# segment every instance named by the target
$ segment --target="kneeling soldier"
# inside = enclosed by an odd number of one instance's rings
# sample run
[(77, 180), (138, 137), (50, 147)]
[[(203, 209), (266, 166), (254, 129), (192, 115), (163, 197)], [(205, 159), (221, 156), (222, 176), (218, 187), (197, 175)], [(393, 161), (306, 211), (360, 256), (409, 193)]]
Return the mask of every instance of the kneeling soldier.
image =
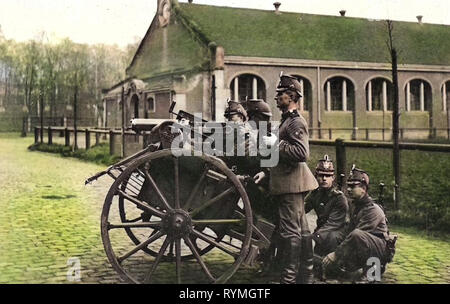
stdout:
[[(333, 163), (329, 156), (325, 155), (319, 162), (315, 170), (315, 174), (320, 187), (310, 193), (305, 200), (305, 212), (315, 211), (317, 215), (317, 225), (313, 234), (313, 238), (315, 242), (314, 252), (316, 256), (323, 257), (336, 249), (337, 246), (342, 242), (345, 237), (345, 227), (348, 216), (348, 203), (344, 193), (336, 188), (334, 184), (335, 177)], [(321, 260), (315, 262), (315, 270), (321, 270)]]
[(395, 243), (396, 237), (392, 238), (389, 234), (386, 217), (382, 208), (368, 195), (369, 177), (365, 171), (353, 167), (347, 183), (349, 197), (353, 199), (352, 203), (350, 223), (347, 231), (349, 232), (343, 242), (337, 247), (335, 251), (328, 254), (323, 260), (323, 264), (326, 270), (331, 269), (339, 269), (348, 272), (352, 272), (362, 268), (364, 272), (373, 265), (368, 265), (371, 260), (376, 259), (380, 262), (379, 266), (383, 271), (387, 262), (391, 262), (395, 249)]

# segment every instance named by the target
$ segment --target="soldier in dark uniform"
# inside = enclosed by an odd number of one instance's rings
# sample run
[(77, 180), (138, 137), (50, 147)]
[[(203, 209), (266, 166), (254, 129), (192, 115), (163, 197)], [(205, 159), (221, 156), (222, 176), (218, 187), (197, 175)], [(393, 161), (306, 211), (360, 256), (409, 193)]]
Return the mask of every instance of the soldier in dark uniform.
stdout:
[(224, 117), (229, 121), (240, 123), (246, 122), (248, 119), (247, 111), (244, 108), (240, 103), (235, 101), (229, 100), (227, 106), (225, 110)]
[(253, 121), (257, 124), (261, 121), (268, 121), (271, 119), (272, 115), (270, 107), (263, 99), (250, 99), (246, 101), (246, 107), (249, 120), (249, 121)]
[(348, 203), (344, 193), (336, 188), (334, 183), (335, 179), (333, 163), (329, 156), (325, 155), (323, 159), (319, 161), (315, 171), (316, 178), (319, 184), (319, 188), (310, 193), (305, 200), (305, 212), (315, 211), (317, 215), (317, 225), (313, 234), (313, 238), (315, 242), (314, 253), (319, 256), (323, 257), (335, 250), (345, 237), (345, 227), (348, 217)]
[(395, 244), (396, 236), (392, 237), (389, 234), (386, 217), (382, 208), (368, 195), (369, 177), (365, 171), (353, 167), (347, 183), (349, 196), (352, 200), (350, 224), (349, 224), (347, 236), (334, 252), (329, 253), (323, 260), (323, 264), (326, 269), (339, 269), (349, 273), (360, 269), (367, 270), (369, 258), (378, 258), (383, 270), (387, 262), (391, 262), (395, 249)]
[[(270, 168), (270, 191), (278, 205), (279, 222), (280, 250), (284, 256), (280, 284), (295, 284), (299, 267), (299, 261), (301, 246), (301, 220), (304, 214), (304, 197), (308, 192), (317, 188), (318, 184), (306, 163), (309, 156), (308, 129), (306, 121), (297, 111), (297, 104), (301, 96), (300, 90), (301, 86), (295, 77), (281, 74), (279, 83), (277, 87), (277, 106), (282, 112), (282, 116), (278, 138), (274, 135), (262, 137), (266, 145), (276, 145), (279, 152), (279, 163), (274, 167)], [(255, 183), (259, 183), (265, 176), (266, 172), (260, 172), (254, 177)]]

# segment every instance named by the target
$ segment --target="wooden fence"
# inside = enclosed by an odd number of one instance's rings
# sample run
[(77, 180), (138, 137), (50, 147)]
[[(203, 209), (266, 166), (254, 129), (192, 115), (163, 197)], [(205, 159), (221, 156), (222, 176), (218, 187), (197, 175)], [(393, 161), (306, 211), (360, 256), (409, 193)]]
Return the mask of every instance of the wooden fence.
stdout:
[[(119, 127), (114, 129), (81, 127), (77, 129), (77, 134), (83, 134), (84, 141), (80, 141), (85, 149), (90, 149), (92, 145), (92, 137), (95, 141), (94, 144), (97, 145), (102, 141), (108, 141), (110, 145), (110, 154), (120, 154), (115, 147), (114, 143), (118, 141), (124, 142), (122, 139), (122, 131)], [(41, 129), (39, 125), (34, 128), (35, 143), (44, 142), (44, 132), (47, 132), (47, 144), (54, 144), (54, 136), (64, 137), (64, 145), (67, 146), (74, 144), (78, 147), (79, 142), (75, 143), (75, 139), (73, 127), (62, 127), (48, 126)], [(310, 144), (317, 145), (336, 146), (336, 155), (338, 155), (338, 151), (345, 151), (345, 147), (385, 148), (392, 149), (393, 145), (392, 142), (372, 141), (343, 140), (338, 138), (336, 140), (310, 139)], [(400, 144), (400, 149), (407, 150), (433, 151), (440, 152), (450, 152), (450, 144), (441, 144), (409, 143), (404, 142)], [(146, 142), (146, 133), (136, 134), (134, 131), (126, 130), (124, 136), (140, 137), (144, 136), (142, 149)], [(341, 129), (327, 129), (330, 135), (335, 130), (353, 130), (343, 128)], [(367, 130), (392, 130), (390, 129), (378, 129), (364, 129)], [(410, 129), (401, 129), (403, 132)]]
[[(338, 177), (338, 185), (345, 185), (346, 181), (346, 171), (347, 166), (346, 155), (346, 147), (365, 148), (372, 148), (393, 149), (393, 142), (367, 141), (347, 141), (342, 139), (330, 140), (319, 140), (309, 139), (309, 145), (331, 146), (335, 146), (336, 158), (336, 173)], [(420, 151), (443, 152), (450, 152), (450, 144), (437, 144), (415, 143), (399, 143), (399, 148), (402, 150), (416, 150)]]
[[(330, 140), (341, 136), (343, 132), (348, 134), (351, 140), (355, 140), (360, 139), (368, 141), (370, 140), (374, 140), (376, 135), (378, 135), (378, 139), (384, 141), (390, 141), (392, 137), (393, 128), (357, 128), (309, 128), (310, 138), (324, 139), (328, 138)], [(405, 140), (408, 134), (415, 134), (419, 133), (426, 134), (426, 137), (433, 139), (440, 137), (450, 140), (450, 128), (400, 128), (400, 140)], [(441, 137), (437, 135), (441, 133)], [(409, 137), (414, 139), (414, 136)]]

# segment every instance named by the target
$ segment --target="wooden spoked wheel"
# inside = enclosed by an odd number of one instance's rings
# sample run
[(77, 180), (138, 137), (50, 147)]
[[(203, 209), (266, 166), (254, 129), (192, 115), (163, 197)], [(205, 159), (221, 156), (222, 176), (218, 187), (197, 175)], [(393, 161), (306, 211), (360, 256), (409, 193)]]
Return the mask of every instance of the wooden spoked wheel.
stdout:
[(218, 158), (203, 154), (199, 156), (176, 156), (178, 151), (167, 149), (146, 154), (132, 162), (114, 182), (106, 196), (101, 218), (101, 232), (105, 251), (110, 262), (123, 280), (136, 283), (225, 283), (236, 271), (248, 253), (252, 230), (252, 213), (248, 197), (242, 184), (237, 176)]

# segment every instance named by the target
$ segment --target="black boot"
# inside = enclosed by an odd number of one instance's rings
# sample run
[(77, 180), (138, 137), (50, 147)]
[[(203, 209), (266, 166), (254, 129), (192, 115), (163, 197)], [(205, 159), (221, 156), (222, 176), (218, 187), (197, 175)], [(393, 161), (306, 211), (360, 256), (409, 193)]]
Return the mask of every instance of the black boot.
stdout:
[(314, 282), (313, 265), (313, 254), (312, 237), (311, 233), (303, 233), (301, 237), (301, 249), (299, 265), (299, 270), (297, 278), (297, 284), (311, 284)]
[(284, 251), (285, 260), (284, 258), (283, 268), (280, 280), (280, 284), (296, 284), (296, 282), (299, 266), (299, 261), (301, 245), (301, 241), (298, 237), (293, 237), (288, 239), (283, 239), (284, 246), (285, 252)]
[(323, 257), (322, 257), (318, 255), (314, 254), (313, 259), (313, 270), (314, 276), (317, 280), (322, 281), (324, 280), (323, 269), (323, 265), (322, 263)]

